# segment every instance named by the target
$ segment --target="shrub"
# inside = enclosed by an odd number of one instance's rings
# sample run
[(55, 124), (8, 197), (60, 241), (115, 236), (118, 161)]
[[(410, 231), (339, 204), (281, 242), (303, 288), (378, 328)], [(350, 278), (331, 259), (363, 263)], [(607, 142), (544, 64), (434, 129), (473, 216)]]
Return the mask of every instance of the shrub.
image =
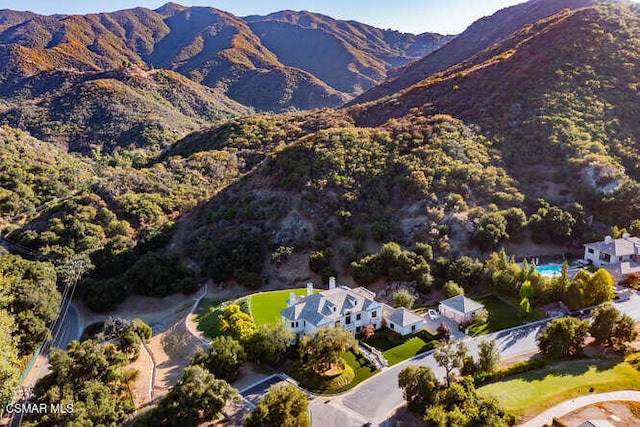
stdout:
[(456, 283), (454, 281), (448, 280), (443, 287), (443, 291), (444, 295), (448, 298), (451, 298), (460, 295), (464, 295), (464, 289)]

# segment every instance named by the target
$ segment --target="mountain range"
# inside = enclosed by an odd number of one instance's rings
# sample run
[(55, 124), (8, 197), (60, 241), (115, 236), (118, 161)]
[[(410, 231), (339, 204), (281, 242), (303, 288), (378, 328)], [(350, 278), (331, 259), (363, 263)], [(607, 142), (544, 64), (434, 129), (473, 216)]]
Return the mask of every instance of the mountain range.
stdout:
[[(353, 21), (342, 21), (309, 12), (282, 11), (265, 16), (238, 17), (215, 8), (183, 6), (170, 2), (156, 10), (140, 8), (100, 14), (43, 16), (28, 12), (0, 10), (0, 55), (5, 59), (0, 66), (0, 94), (11, 107), (0, 109), (0, 121), (28, 130), (37, 137), (68, 143), (72, 149), (86, 149), (97, 144), (110, 150), (117, 146), (162, 145), (215, 120), (246, 114), (250, 110), (278, 112), (293, 109), (335, 107), (385, 79), (389, 70), (419, 58), (448, 42), (453, 37), (427, 33), (416, 35), (380, 29)], [(113, 118), (123, 125), (107, 131), (95, 131), (101, 120)], [(58, 109), (72, 98), (78, 103), (70, 109)], [(88, 99), (87, 95), (95, 89), (103, 96)], [(172, 108), (172, 100), (181, 99), (178, 108)], [(155, 87), (162, 87), (161, 94), (153, 94)], [(139, 113), (125, 118), (130, 110)]]

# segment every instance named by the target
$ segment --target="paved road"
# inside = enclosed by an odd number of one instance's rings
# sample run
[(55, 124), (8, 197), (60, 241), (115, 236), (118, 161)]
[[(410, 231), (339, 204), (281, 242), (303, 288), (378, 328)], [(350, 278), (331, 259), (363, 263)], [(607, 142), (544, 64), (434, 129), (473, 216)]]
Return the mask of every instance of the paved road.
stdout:
[[(346, 412), (355, 413), (370, 422), (377, 424), (384, 423), (393, 410), (404, 403), (402, 393), (397, 384), (397, 377), (400, 370), (409, 365), (417, 365), (431, 367), (436, 375), (440, 378), (444, 378), (444, 370), (438, 366), (430, 353), (426, 353), (415, 357), (385, 370), (359, 385), (348, 393), (331, 399), (331, 405), (318, 401), (311, 403), (312, 425), (322, 426), (339, 419)], [(536, 324), (526, 325), (509, 330), (498, 332), (466, 341), (471, 354), (476, 355), (479, 342), (495, 339), (503, 360), (522, 355), (529, 354), (537, 351), (536, 337), (548, 321), (544, 321)], [(640, 296), (635, 292), (629, 300), (616, 304), (617, 308), (638, 321), (640, 320)], [(319, 405), (326, 405), (320, 409)]]
[(614, 401), (640, 401), (640, 391), (630, 390), (622, 390), (620, 391), (592, 394), (580, 396), (563, 402), (547, 410), (525, 423), (520, 425), (520, 427), (539, 427), (539, 426), (552, 423), (554, 416), (559, 418), (580, 408), (601, 402)]
[(80, 317), (79, 313), (73, 303), (70, 303), (63, 322), (61, 325), (56, 338), (51, 346), (66, 350), (67, 346), (71, 341), (80, 339), (82, 332)]
[[(361, 415), (371, 422), (378, 423), (384, 422), (393, 410), (404, 403), (401, 390), (397, 384), (398, 373), (405, 367), (409, 365), (418, 365), (432, 368), (437, 377), (444, 378), (445, 372), (435, 361), (431, 353), (427, 353), (413, 358), (396, 365), (376, 375), (349, 393), (339, 398), (341, 404)], [(508, 331), (504, 331), (466, 341), (470, 354), (476, 355), (479, 343), (486, 340), (495, 339), (502, 355), (505, 359), (535, 351), (537, 347), (535, 338), (547, 322)]]

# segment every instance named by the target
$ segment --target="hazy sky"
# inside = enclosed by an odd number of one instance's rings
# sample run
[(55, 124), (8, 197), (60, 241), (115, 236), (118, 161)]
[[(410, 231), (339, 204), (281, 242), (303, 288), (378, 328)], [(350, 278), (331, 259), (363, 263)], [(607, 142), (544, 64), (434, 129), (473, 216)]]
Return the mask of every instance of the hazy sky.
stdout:
[[(454, 34), (462, 32), (467, 26), (480, 17), (489, 15), (504, 7), (523, 2), (522, 0), (316, 0), (184, 0), (175, 2), (188, 6), (210, 6), (242, 16), (253, 14), (263, 14), (284, 9), (305, 10), (323, 13), (339, 19), (350, 19), (383, 28), (390, 28), (412, 33), (431, 32)], [(168, 1), (165, 0), (4, 0), (0, 0), (0, 8), (19, 10), (28, 10), (42, 14), (81, 14), (95, 12), (111, 11), (139, 6), (155, 9)]]

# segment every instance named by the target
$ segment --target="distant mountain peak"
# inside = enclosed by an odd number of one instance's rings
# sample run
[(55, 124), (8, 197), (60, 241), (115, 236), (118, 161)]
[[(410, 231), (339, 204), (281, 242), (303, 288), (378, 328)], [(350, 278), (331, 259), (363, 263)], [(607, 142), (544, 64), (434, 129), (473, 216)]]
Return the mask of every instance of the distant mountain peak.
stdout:
[(177, 3), (169, 2), (154, 10), (157, 13), (165, 17), (171, 16), (178, 12), (182, 12), (188, 8)]

